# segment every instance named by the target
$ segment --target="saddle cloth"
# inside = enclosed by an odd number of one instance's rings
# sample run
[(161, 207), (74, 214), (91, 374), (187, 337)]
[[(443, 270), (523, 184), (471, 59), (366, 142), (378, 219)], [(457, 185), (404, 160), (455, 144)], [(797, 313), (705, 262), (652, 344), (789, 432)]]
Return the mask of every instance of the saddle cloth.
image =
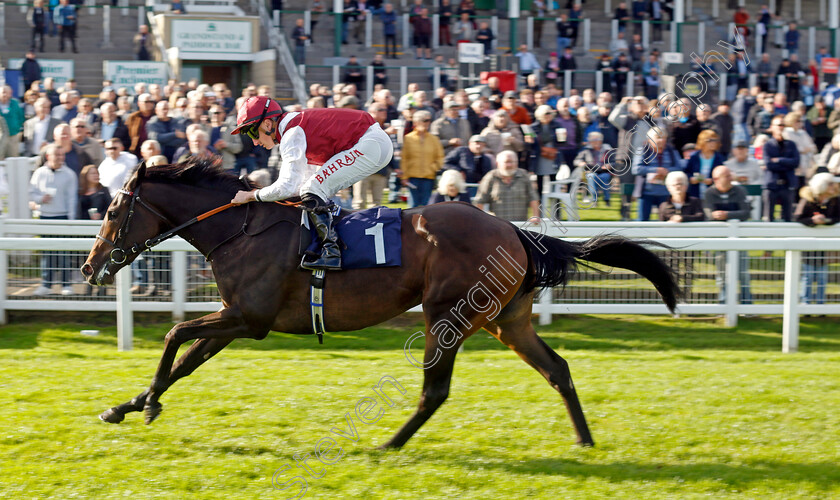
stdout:
[[(384, 207), (374, 207), (369, 209), (352, 212), (341, 212), (336, 217), (334, 225), (342, 245), (342, 270), (396, 266), (401, 266), (401, 209)], [(306, 230), (301, 230), (301, 253), (306, 252), (319, 253), (319, 242), (314, 228), (309, 225), (309, 217), (303, 212), (301, 224)]]

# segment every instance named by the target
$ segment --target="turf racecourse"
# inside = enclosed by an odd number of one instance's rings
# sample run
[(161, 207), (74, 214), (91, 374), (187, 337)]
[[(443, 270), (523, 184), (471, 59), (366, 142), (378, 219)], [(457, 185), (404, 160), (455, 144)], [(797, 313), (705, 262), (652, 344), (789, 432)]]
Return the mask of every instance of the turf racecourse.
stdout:
[[(118, 353), (112, 319), (99, 317), (80, 323), (26, 322), (0, 328), (0, 498), (292, 498), (297, 486), (281, 492), (271, 487), (274, 472), (289, 463), (279, 482), (304, 474), (309, 482), (305, 498), (413, 499), (604, 498), (840, 498), (840, 335), (835, 318), (804, 320), (799, 354), (781, 355), (779, 319), (744, 319), (737, 330), (722, 328), (720, 320), (695, 318), (572, 316), (539, 329), (544, 340), (568, 360), (596, 442), (595, 449), (576, 448), (572, 428), (560, 398), (539, 375), (485, 332), (470, 339), (456, 364), (450, 399), (401, 451), (373, 450), (395, 432), (416, 406), (422, 373), (405, 360), (402, 343), (420, 326), (416, 317), (404, 317), (375, 329), (329, 335), (321, 347), (315, 339), (273, 334), (263, 342), (238, 341), (163, 396), (164, 414), (151, 426), (144, 425), (140, 414), (130, 414), (120, 426), (101, 423), (96, 414), (139, 393), (149, 381), (158, 359), (167, 324), (137, 324), (134, 352)], [(408, 389), (404, 397), (390, 390), (394, 402), (374, 424), (361, 424), (353, 411), (358, 400), (374, 395), (371, 387), (388, 374)], [(306, 464), (322, 477), (315, 479), (295, 465), (294, 454), (312, 453), (317, 442), (328, 435), (337, 439), (343, 456), (326, 467), (311, 458)], [(358, 442), (329, 433), (331, 428), (349, 429), (344, 416), (351, 412)], [(94, 323), (103, 331), (99, 338), (78, 335)]]

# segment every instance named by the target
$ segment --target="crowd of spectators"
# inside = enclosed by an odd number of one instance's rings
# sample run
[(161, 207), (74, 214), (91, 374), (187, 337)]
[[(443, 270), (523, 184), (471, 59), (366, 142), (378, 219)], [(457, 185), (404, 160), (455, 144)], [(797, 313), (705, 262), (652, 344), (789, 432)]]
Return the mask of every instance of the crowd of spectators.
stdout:
[[(636, 201), (636, 220), (649, 220), (654, 212), (658, 219), (675, 223), (702, 220), (748, 219), (759, 209), (764, 219), (820, 224), (835, 222), (824, 210), (837, 194), (836, 187), (810, 183), (824, 172), (840, 176), (840, 106), (833, 108), (840, 89), (833, 84), (821, 90), (818, 71), (806, 75), (797, 60), (798, 44), (793, 35), (784, 37), (787, 55), (774, 74), (767, 52), (756, 67), (758, 85), (749, 88), (743, 71), (754, 71), (737, 52), (730, 55), (727, 100), (698, 107), (689, 99), (674, 100), (667, 108), (656, 104), (663, 92), (659, 78), (662, 68), (658, 49), (644, 46), (633, 19), (665, 20), (670, 2), (618, 3), (619, 35), (592, 67), (603, 70), (600, 95), (590, 88), (563, 93), (562, 71), (586, 66), (575, 59), (581, 8), (572, 2), (557, 22), (557, 50), (543, 63), (523, 45), (517, 53), (521, 90), (502, 90), (499, 78), (490, 78), (479, 94), (467, 95), (454, 77), (429, 93), (410, 83), (407, 93), (397, 96), (390, 92), (382, 58), (375, 60), (375, 85), (365, 100), (359, 90), (366, 69), (353, 57), (346, 68), (344, 82), (333, 87), (312, 84), (307, 102), (286, 107), (291, 110), (319, 107), (353, 108), (368, 111), (391, 137), (396, 151), (391, 165), (336, 197), (338, 204), (362, 208), (400, 199), (404, 192), (410, 207), (451, 200), (468, 200), (509, 221), (538, 216), (540, 193), (552, 188), (546, 180), (579, 178), (587, 193), (583, 201), (617, 210), (624, 221), (634, 217), (631, 206)], [(97, 99), (82, 98), (72, 79), (61, 89), (33, 72), (20, 102), (5, 87), (0, 93), (0, 154), (36, 156), (39, 167), (28, 196), (42, 217), (100, 219), (108, 201), (140, 161), (177, 162), (189, 156), (216, 156), (226, 169), (239, 173), (268, 172), (268, 179), (276, 178), (280, 158), (230, 133), (239, 99), (271, 93), (268, 87), (246, 86), (237, 100), (224, 84), (207, 85), (192, 81), (116, 89), (105, 81)], [(454, 7), (444, 0), (437, 13), (448, 18), (439, 36), (444, 46), (464, 40), (483, 42), (490, 51), (494, 35), (484, 23), (475, 24), (475, 8), (466, 0)], [(382, 22), (387, 42), (396, 9), (390, 4), (345, 0), (344, 41), (360, 41), (364, 11), (372, 9)], [(416, 0), (410, 9), (417, 58), (429, 58), (428, 6)], [(312, 38), (298, 21), (294, 33), (297, 63), (305, 62), (305, 42)], [(138, 58), (147, 52), (148, 32), (142, 29), (134, 39)], [(45, 276), (40, 293), (49, 293), (53, 282), (68, 286), (61, 277)], [(786, 76), (786, 92), (776, 92), (776, 73)], [(625, 95), (631, 70), (635, 73), (635, 95)], [(63, 190), (71, 173), (75, 183), (70, 193)], [(395, 55), (395, 45), (386, 44), (385, 57)], [(149, 285), (142, 268), (137, 286)], [(743, 24), (745, 12), (739, 9), (737, 22)], [(762, 44), (774, 28), (768, 24)], [(818, 57), (830, 56), (824, 47)]]

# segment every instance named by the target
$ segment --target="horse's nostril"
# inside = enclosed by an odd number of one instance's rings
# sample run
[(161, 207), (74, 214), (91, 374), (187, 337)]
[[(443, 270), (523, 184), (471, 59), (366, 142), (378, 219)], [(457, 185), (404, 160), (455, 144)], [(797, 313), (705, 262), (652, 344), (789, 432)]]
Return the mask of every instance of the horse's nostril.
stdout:
[(82, 273), (84, 277), (90, 277), (93, 273), (93, 269), (91, 265), (86, 263), (81, 268), (81, 273)]

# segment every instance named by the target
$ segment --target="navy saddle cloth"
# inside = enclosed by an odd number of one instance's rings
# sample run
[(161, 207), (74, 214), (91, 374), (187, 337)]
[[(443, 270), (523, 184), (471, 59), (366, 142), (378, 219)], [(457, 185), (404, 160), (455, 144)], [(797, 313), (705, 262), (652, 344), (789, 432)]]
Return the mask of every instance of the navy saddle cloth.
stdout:
[[(377, 267), (401, 266), (401, 209), (384, 207), (373, 207), (373, 208), (352, 212), (341, 212), (336, 218), (334, 224), (342, 245), (342, 269), (357, 269)], [(319, 242), (314, 228), (310, 225), (308, 216), (304, 211), (302, 219), (302, 224), (306, 230), (301, 231), (301, 249), (306, 252), (319, 253)]]

